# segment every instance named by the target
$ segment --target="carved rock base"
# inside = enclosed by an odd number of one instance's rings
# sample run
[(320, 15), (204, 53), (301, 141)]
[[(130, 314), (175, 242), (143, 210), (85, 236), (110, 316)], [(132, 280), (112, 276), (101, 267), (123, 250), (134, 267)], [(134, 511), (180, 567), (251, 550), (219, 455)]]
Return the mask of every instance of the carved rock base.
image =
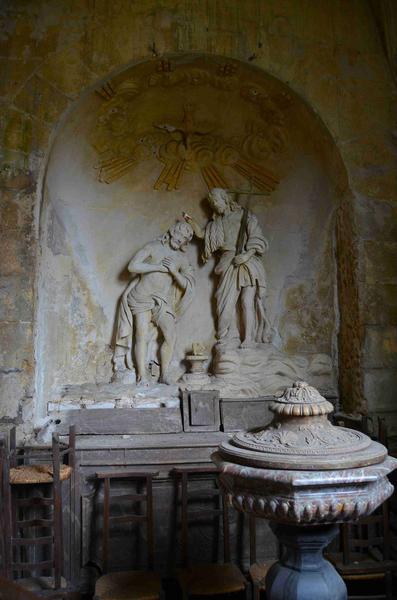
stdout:
[(220, 344), (216, 344), (213, 366), (214, 377), (212, 383), (212, 389), (219, 389), (222, 397), (256, 397), (276, 394), (294, 380), (310, 378), (318, 387), (333, 393), (334, 387), (332, 376), (332, 367), (329, 357), (320, 354), (310, 359), (299, 356), (287, 356), (275, 348), (271, 343), (263, 344), (256, 344), (248, 348), (240, 348), (238, 344), (227, 346)]
[(338, 527), (334, 525), (315, 526), (309, 527), (289, 526), (271, 522), (271, 527), (278, 538), (283, 548), (282, 558), (271, 567), (266, 578), (266, 597), (271, 600), (347, 600), (347, 591), (344, 582), (331, 563), (323, 557), (323, 550), (338, 533)]
[(179, 384), (180, 389), (185, 390), (200, 390), (213, 389), (211, 377), (207, 373), (201, 374), (190, 373), (183, 376), (180, 381)]
[(89, 383), (78, 385), (63, 386), (55, 397), (53, 401), (48, 403), (48, 413), (77, 409), (141, 408), (146, 409), (162, 407), (175, 408), (180, 406), (179, 390), (178, 386), (156, 383), (149, 385), (134, 385), (116, 382), (96, 384)]

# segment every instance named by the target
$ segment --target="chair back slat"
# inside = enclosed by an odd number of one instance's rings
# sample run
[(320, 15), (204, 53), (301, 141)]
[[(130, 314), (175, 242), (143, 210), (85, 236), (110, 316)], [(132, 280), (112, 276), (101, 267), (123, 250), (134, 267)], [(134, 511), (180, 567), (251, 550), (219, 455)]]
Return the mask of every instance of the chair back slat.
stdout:
[(188, 556), (188, 473), (183, 471), (181, 478), (181, 488), (182, 492), (181, 505), (181, 538), (182, 560), (183, 567), (187, 567), (189, 559)]
[(356, 550), (363, 549), (367, 549), (370, 547), (383, 545), (384, 539), (383, 537), (372, 537), (370, 538), (367, 537), (363, 538), (350, 538), (350, 547)]
[[(105, 574), (109, 567), (110, 537), (110, 528), (112, 523), (145, 523), (147, 532), (147, 560), (149, 569), (152, 570), (154, 566), (154, 523), (153, 500), (153, 477), (157, 476), (158, 472), (116, 472), (111, 473), (101, 472), (96, 473), (96, 477), (99, 481), (103, 481), (104, 490), (103, 503), (102, 553), (102, 570)], [(146, 503), (146, 510), (145, 514), (131, 514), (119, 516), (112, 516), (110, 513), (112, 501), (118, 501), (128, 500), (133, 503), (137, 502)], [(145, 489), (145, 493), (131, 494), (111, 494), (111, 481), (118, 479), (136, 481), (144, 481)]]
[(51, 558), (51, 560), (38, 562), (30, 562), (32, 563), (25, 562), (13, 563), (13, 570), (18, 571), (25, 572), (25, 571), (33, 573), (38, 572), (50, 570), (54, 567), (54, 562)]
[(343, 563), (346, 565), (350, 563), (350, 552), (349, 533), (350, 525), (346, 523), (344, 523), (340, 526), (341, 540), (342, 547)]
[(388, 499), (382, 504), (383, 526), (383, 555), (385, 560), (390, 560), (391, 544), (391, 533), (389, 511), (390, 505)]
[(76, 462), (76, 427), (75, 425), (71, 425), (69, 429), (69, 436), (68, 445), (69, 447), (65, 450), (68, 455), (68, 464), (73, 468), (71, 469), (75, 470)]
[(9, 460), (5, 444), (1, 444), (0, 449), (1, 473), (1, 504), (1, 525), (3, 533), (2, 538), (3, 550), (2, 554), (3, 558), (2, 573), (7, 578), (11, 578), (12, 572), (11, 568), (12, 560), (12, 550), (11, 539), (12, 535), (11, 526), (12, 511), (11, 500), (11, 487), (9, 481)]
[(54, 529), (54, 583), (55, 589), (61, 588), (61, 580), (63, 560), (63, 532), (62, 509), (62, 496), (60, 476), (60, 457), (59, 436), (55, 432), (52, 437), (52, 452), (53, 474), (53, 495), (54, 507), (53, 511)]
[(228, 497), (222, 493), (221, 496), (221, 502), (223, 511), (223, 542), (224, 562), (229, 563), (231, 558), (230, 553), (230, 531), (229, 522)]
[(17, 466), (17, 457), (16, 436), (16, 428), (15, 426), (10, 429), (9, 436), (9, 462), (10, 468), (13, 468)]
[(229, 515), (228, 499), (218, 487), (216, 490), (200, 490), (194, 493), (194, 498), (197, 502), (201, 498), (218, 498), (219, 502), (217, 508), (208, 508), (200, 510), (189, 510), (189, 498), (193, 497), (190, 491), (189, 484), (194, 476), (213, 475), (218, 475), (219, 469), (215, 466), (208, 466), (204, 467), (177, 467), (173, 472), (176, 477), (176, 481), (177, 489), (181, 492), (179, 496), (180, 501), (181, 547), (181, 561), (184, 568), (189, 567), (189, 523), (198, 518), (212, 516), (222, 517), (223, 541), (223, 557), (225, 562), (230, 562), (230, 538)]
[(153, 500), (152, 475), (149, 474), (146, 478), (147, 505), (146, 507), (147, 523), (147, 533), (148, 555), (148, 565), (149, 569), (154, 569), (154, 523)]
[(387, 448), (388, 448), (388, 431), (386, 421), (383, 417), (378, 417), (378, 441), (382, 444)]
[(36, 538), (18, 538), (13, 540), (13, 544), (16, 546), (20, 546), (41, 545), (51, 545), (53, 542), (53, 536), (51, 535), (49, 536), (43, 536)]
[(111, 516), (109, 517), (109, 521), (111, 524), (116, 523), (138, 523), (147, 522), (148, 520), (146, 515), (136, 514), (131, 514), (127, 515), (123, 515)]
[(250, 565), (254, 565), (257, 561), (256, 542), (256, 518), (254, 514), (250, 513), (249, 516), (249, 525), (250, 559)]
[(102, 556), (103, 564), (103, 571), (107, 573), (108, 566), (109, 544), (109, 539), (110, 533), (109, 529), (110, 513), (110, 482), (109, 478), (104, 478), (104, 489), (103, 512), (103, 558)]

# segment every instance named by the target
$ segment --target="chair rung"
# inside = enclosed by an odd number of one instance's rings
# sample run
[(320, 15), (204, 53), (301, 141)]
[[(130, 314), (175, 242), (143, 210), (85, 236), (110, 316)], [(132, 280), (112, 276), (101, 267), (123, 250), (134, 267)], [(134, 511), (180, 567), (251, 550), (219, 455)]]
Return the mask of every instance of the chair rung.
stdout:
[(46, 561), (35, 563), (12, 563), (12, 570), (30, 571), (43, 570), (52, 569), (54, 565), (54, 561), (52, 560), (48, 560), (50, 561)]
[(12, 544), (18, 546), (37, 545), (41, 545), (52, 544), (54, 540), (53, 536), (43, 536), (45, 537), (29, 538), (12, 538)]
[(21, 507), (44, 506), (51, 506), (55, 503), (54, 502), (53, 498), (33, 497), (34, 498), (19, 499), (18, 498), (16, 502), (17, 506)]
[(110, 501), (118, 501), (122, 500), (135, 501), (147, 501), (147, 496), (142, 494), (128, 494), (112, 495), (111, 493), (110, 497)]
[(16, 523), (17, 527), (23, 528), (36, 527), (52, 527), (54, 523), (53, 520), (49, 519), (30, 519), (32, 520), (21, 521), (17, 521)]
[(187, 516), (188, 520), (198, 518), (208, 518), (222, 515), (223, 510), (219, 509), (203, 509), (199, 510), (193, 511), (188, 511)]
[(47, 453), (51, 452), (51, 447), (47, 445), (23, 445), (25, 446), (20, 446), (16, 448), (16, 451), (24, 453), (31, 451), (36, 451), (40, 450)]
[(148, 477), (154, 477), (158, 476), (159, 472), (157, 471), (150, 472), (132, 471), (122, 471), (118, 472), (97, 472), (95, 476), (99, 479), (117, 479), (128, 478), (145, 479)]
[(384, 539), (381, 537), (374, 537), (369, 540), (367, 539), (357, 539), (353, 538), (349, 540), (350, 545), (351, 547), (355, 547), (368, 548), (372, 546), (381, 545), (384, 543)]
[(379, 595), (369, 595), (364, 596), (350, 595), (348, 596), (349, 600), (387, 600), (387, 596), (385, 594), (381, 594)]
[(114, 523), (142, 522), (147, 520), (147, 516), (145, 515), (124, 515), (122, 516), (112, 516), (108, 519)]
[(219, 468), (215, 466), (199, 466), (197, 467), (177, 467), (173, 469), (173, 472), (178, 475), (186, 474), (189, 475), (191, 474), (196, 475), (212, 473), (219, 473)]
[[(36, 460), (40, 461), (39, 463), (47, 464), (52, 461), (52, 454), (47, 452), (48, 453), (42, 452), (44, 453), (34, 453), (20, 454), (16, 456), (17, 460), (30, 461), (33, 459)], [(30, 464), (28, 461), (28, 463), (24, 462), (23, 464)]]
[(193, 502), (197, 502), (203, 499), (218, 497), (221, 495), (221, 491), (218, 489), (214, 489), (212, 490), (201, 490), (196, 493), (189, 492), (188, 497), (188, 501)]

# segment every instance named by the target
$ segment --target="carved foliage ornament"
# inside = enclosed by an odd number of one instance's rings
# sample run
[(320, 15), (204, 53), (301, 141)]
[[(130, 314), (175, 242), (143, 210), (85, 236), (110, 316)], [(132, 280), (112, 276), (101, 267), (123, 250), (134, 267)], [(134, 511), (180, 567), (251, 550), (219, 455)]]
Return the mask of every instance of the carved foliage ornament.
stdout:
[(237, 439), (242, 442), (246, 448), (262, 451), (266, 450), (273, 453), (280, 453), (312, 455), (313, 454), (320, 455), (325, 452), (330, 453), (341, 453), (341, 446), (354, 450), (364, 449), (368, 447), (370, 443), (369, 438), (359, 432), (341, 428), (336, 431), (330, 426), (319, 423), (310, 425), (305, 425), (292, 429), (282, 428), (280, 424), (273, 427), (248, 434), (240, 434)]
[[(298, 524), (308, 524), (347, 521), (364, 517), (371, 513), (376, 507), (387, 499), (393, 491), (393, 486), (385, 479), (381, 479), (367, 487), (363, 485), (357, 484), (350, 489), (325, 491), (316, 495), (306, 493), (296, 492), (292, 496), (267, 493), (266, 495), (254, 494), (245, 490), (236, 490), (234, 494), (230, 494), (230, 502), (237, 510), (252, 513), (257, 517), (276, 520), (280, 522)], [(221, 476), (222, 485), (227, 492), (228, 488)]]
[[(283, 395), (274, 401), (272, 409), (275, 415), (271, 424), (259, 430), (235, 435), (232, 442), (223, 442), (212, 457), (220, 470), (220, 482), (230, 501), (238, 510), (288, 524), (319, 524), (357, 519), (368, 515), (391, 495), (393, 488), (386, 477), (396, 467), (397, 459), (387, 456), (387, 448), (358, 432), (334, 426), (327, 420), (328, 402), (313, 388), (306, 383), (299, 381), (285, 391)], [(299, 411), (291, 414), (291, 407), (299, 407)]]
[(134, 76), (126, 80), (109, 82), (97, 91), (103, 102), (97, 111), (95, 123), (91, 133), (91, 141), (98, 154), (97, 168), (99, 182), (110, 183), (117, 180), (149, 160), (159, 163), (160, 171), (153, 185), (156, 190), (174, 190), (179, 188), (186, 173), (199, 174), (209, 189), (216, 187), (228, 188), (247, 182), (252, 187), (269, 194), (279, 184), (273, 166), (286, 147), (285, 112), (291, 102), (288, 96), (269, 92), (254, 81), (244, 79), (234, 63), (221, 65), (207, 61), (196, 61), (189, 65), (173, 65), (168, 61), (162, 61), (155, 66), (151, 63), (134, 69)]
[(376, 464), (387, 455), (384, 447), (374, 442), (363, 433), (345, 428), (333, 426), (326, 416), (333, 410), (333, 406), (314, 388), (302, 381), (296, 381), (292, 387), (286, 389), (281, 397), (272, 402), (269, 408), (275, 415), (271, 424), (257, 430), (237, 433), (231, 442), (224, 442), (219, 449), (225, 457), (232, 455), (235, 461), (245, 464), (252, 464), (277, 468), (286, 468), (289, 464), (293, 469), (304, 470), (335, 468), (340, 469), (372, 464)]

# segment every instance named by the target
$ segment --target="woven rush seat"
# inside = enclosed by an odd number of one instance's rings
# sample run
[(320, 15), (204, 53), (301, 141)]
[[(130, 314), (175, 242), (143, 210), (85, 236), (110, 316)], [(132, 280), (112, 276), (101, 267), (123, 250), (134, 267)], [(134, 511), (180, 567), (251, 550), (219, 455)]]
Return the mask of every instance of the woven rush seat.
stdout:
[(30, 591), (25, 589), (11, 580), (4, 578), (0, 576), (0, 600), (40, 600), (40, 597), (36, 594)]
[[(44, 590), (51, 590), (55, 589), (55, 582), (54, 577), (50, 576), (32, 576), (18, 579), (18, 585), (32, 592), (38, 593)], [(60, 589), (67, 589), (67, 582), (64, 577), (61, 577)]]
[[(36, 464), (34, 465), (23, 465), (16, 467), (10, 469), (10, 482), (12, 485), (16, 484), (28, 484), (53, 483), (53, 466), (50, 464)], [(72, 472), (72, 466), (62, 464), (60, 467), (60, 480), (64, 481), (69, 479)]]
[(182, 589), (189, 591), (189, 595), (205, 596), (238, 592), (245, 589), (246, 581), (238, 567), (229, 563), (224, 564), (213, 564), (199, 565), (177, 570), (177, 579)]
[(161, 578), (157, 573), (140, 571), (127, 571), (125, 572), (116, 572), (105, 574), (98, 579), (95, 586), (95, 600), (158, 600), (161, 589)]
[(396, 566), (396, 561), (390, 560), (380, 560), (372, 559), (365, 553), (350, 553), (350, 561), (348, 565), (344, 564), (342, 553), (333, 554), (326, 555), (326, 557), (335, 567), (343, 577), (351, 580), (358, 579), (384, 579), (387, 570), (395, 570)]

